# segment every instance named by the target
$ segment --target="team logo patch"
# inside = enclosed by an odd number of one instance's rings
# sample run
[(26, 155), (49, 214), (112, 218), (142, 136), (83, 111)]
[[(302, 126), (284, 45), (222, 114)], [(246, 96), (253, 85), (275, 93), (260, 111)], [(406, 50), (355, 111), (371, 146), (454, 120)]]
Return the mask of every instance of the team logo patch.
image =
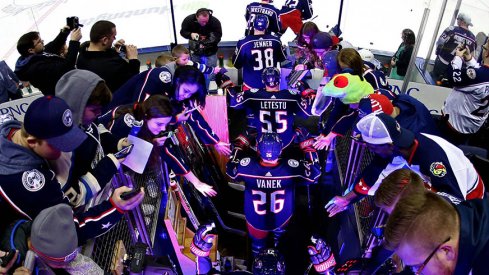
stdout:
[(433, 175), (438, 177), (442, 177), (446, 175), (447, 171), (446, 167), (445, 166), (442, 162), (433, 162), (430, 166), (430, 170)]
[(401, 132), (401, 128), (400, 124), (396, 121), (396, 130), (399, 132)]
[(70, 109), (66, 109), (63, 114), (62, 116), (62, 120), (63, 124), (67, 127), (71, 127), (73, 123), (73, 118), (72, 113)]
[(258, 92), (260, 90), (258, 89), (253, 88), (249, 90), (249, 92), (254, 93)]
[(45, 184), (45, 178), (43, 174), (36, 169), (32, 169), (34, 170), (25, 171), (22, 176), (22, 182), (24, 186), (28, 191), (33, 192), (39, 191)]
[(288, 164), (289, 166), (294, 168), (299, 166), (299, 162), (298, 161), (293, 159), (289, 159), (288, 162)]
[(172, 77), (170, 73), (166, 71), (164, 71), (159, 74), (159, 78), (163, 83), (167, 83), (171, 82)]
[(128, 113), (124, 115), (124, 121), (127, 126), (132, 127), (135, 123), (135, 119), (133, 115), (132, 117), (132, 115)]
[(240, 165), (243, 166), (248, 166), (250, 162), (250, 158), (244, 158), (240, 161)]
[(476, 72), (474, 68), (470, 68), (468, 69), (467, 69), (466, 73), (469, 78), (471, 79), (475, 79), (476, 77)]

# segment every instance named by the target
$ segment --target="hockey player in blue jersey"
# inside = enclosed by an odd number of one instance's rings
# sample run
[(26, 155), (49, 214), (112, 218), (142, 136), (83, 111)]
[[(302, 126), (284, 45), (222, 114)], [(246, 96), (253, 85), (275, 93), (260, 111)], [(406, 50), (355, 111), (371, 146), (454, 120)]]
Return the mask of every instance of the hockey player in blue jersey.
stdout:
[(253, 23), (254, 29), (254, 33), (249, 35), (238, 41), (233, 58), (233, 65), (238, 69), (243, 69), (243, 81), (245, 88), (243, 89), (257, 89), (264, 88), (264, 84), (261, 80), (261, 74), (264, 69), (268, 67), (276, 67), (278, 64), (286, 59), (286, 55), (283, 50), (281, 41), (276, 37), (265, 33), (269, 23), (268, 17), (258, 13)]
[(262, 80), (265, 84), (265, 89), (252, 90), (248, 91), (236, 91), (238, 87), (227, 88), (230, 95), (230, 108), (245, 109), (251, 117), (249, 115), (249, 121), (248, 125), (256, 128), (258, 140), (263, 133), (274, 132), (278, 134), (283, 143), (284, 148), (289, 146), (294, 139), (294, 129), (293, 124), (296, 115), (310, 116), (310, 110), (312, 103), (312, 98), (303, 97), (301, 93), (295, 90), (280, 90), (279, 86), (280, 82), (280, 73), (278, 69), (269, 67), (264, 70), (262, 76)]
[(273, 4), (273, 0), (263, 0), (260, 2), (254, 2), (247, 5), (246, 10), (245, 18), (247, 22), (247, 28), (244, 35), (249, 35), (253, 34), (254, 24), (253, 24), (256, 17), (258, 14), (264, 15), (268, 18), (269, 24), (266, 34), (276, 33), (274, 34), (279, 34), (281, 28), (279, 16), (280, 12)]
[(257, 145), (258, 157), (248, 157), (240, 159), (232, 158), (227, 165), (227, 173), (234, 181), (243, 181), (245, 185), (245, 215), (250, 236), (252, 240), (252, 250), (255, 255), (262, 248), (266, 246), (268, 233), (274, 233), (275, 246), (281, 234), (285, 232), (285, 227), (293, 215), (294, 209), (295, 183), (312, 184), (316, 182), (320, 174), (316, 153), (306, 155), (313, 156), (306, 161), (289, 158), (280, 158), (283, 146), (282, 141), (277, 133), (264, 133), (258, 141)]
[(313, 15), (312, 0), (287, 0), (282, 7), (279, 18), (281, 23), (282, 28), (281, 32), (284, 33), (290, 27), (294, 33), (298, 35), (302, 27), (303, 23), (302, 21), (310, 19)]

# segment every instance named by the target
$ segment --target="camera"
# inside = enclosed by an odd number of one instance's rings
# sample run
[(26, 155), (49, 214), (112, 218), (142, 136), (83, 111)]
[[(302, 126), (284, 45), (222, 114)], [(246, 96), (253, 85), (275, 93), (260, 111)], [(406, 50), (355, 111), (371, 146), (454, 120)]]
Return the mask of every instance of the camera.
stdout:
[(124, 44), (120, 46), (120, 52), (125, 53), (127, 52), (127, 49), (126, 44), (125, 46)]
[(70, 31), (76, 29), (80, 27), (83, 27), (83, 25), (79, 23), (79, 18), (75, 16), (71, 17), (67, 17), (66, 19), (66, 23), (68, 27), (69, 26)]

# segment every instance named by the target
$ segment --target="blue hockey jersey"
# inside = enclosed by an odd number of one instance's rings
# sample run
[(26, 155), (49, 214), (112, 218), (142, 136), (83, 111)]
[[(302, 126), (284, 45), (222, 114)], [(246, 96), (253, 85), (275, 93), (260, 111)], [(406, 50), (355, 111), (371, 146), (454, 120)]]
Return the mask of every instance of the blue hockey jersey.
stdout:
[(246, 10), (245, 18), (247, 22), (247, 28), (244, 35), (253, 35), (253, 24), (256, 14), (262, 14), (268, 17), (269, 24), (266, 33), (269, 34), (272, 32), (277, 34), (281, 29), (279, 17), (280, 12), (278, 10), (273, 4), (269, 4), (256, 2), (254, 2), (247, 5)]
[(306, 20), (311, 19), (313, 15), (312, 0), (287, 0), (283, 6), (281, 10), (281, 14), (282, 14), (290, 12), (294, 10), (298, 10), (301, 12), (301, 16), (302, 20)]
[(247, 113), (252, 115), (251, 122), (247, 123), (256, 127), (258, 134), (258, 140), (263, 132), (275, 132), (280, 136), (284, 148), (288, 146), (294, 139), (294, 129), (293, 124), (296, 115), (310, 116), (310, 110), (312, 106), (312, 100), (307, 98), (302, 98), (300, 94), (287, 90), (283, 90), (275, 92), (269, 92), (264, 89), (252, 90), (241, 92), (230, 96), (230, 108), (245, 109)]
[(476, 46), (475, 37), (473, 33), (469, 30), (456, 26), (450, 26), (442, 33), (437, 42), (436, 54), (441, 61), (445, 64), (448, 65), (454, 57), (455, 55), (456, 48), (464, 44), (465, 43), (468, 47), (471, 53), (474, 52)]
[(228, 162), (227, 169), (227, 173), (234, 181), (243, 181), (245, 184), (245, 215), (247, 222), (255, 228), (261, 230), (270, 231), (281, 227), (290, 219), (294, 211), (295, 184), (311, 184), (316, 182), (320, 174), (319, 165), (293, 159), (280, 159), (278, 165), (272, 167), (266, 166), (261, 164), (259, 158), (245, 158)]
[(277, 67), (277, 64), (285, 60), (287, 56), (283, 50), (281, 41), (277, 37), (270, 35), (249, 35), (238, 41), (233, 58), (233, 65), (238, 69), (243, 69), (243, 83), (249, 88), (259, 89), (265, 87), (262, 81), (261, 75), (264, 69), (268, 67)]

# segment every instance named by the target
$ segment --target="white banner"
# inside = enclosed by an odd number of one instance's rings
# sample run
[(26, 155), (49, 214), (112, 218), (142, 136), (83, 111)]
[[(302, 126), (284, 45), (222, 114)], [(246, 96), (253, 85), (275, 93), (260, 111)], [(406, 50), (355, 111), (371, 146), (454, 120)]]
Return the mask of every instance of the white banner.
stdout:
[(23, 121), (24, 116), (27, 109), (31, 102), (38, 98), (42, 96), (42, 94), (37, 94), (31, 96), (16, 100), (7, 102), (2, 104), (0, 104), (0, 115), (9, 114), (10, 114), (16, 119), (20, 121)]

